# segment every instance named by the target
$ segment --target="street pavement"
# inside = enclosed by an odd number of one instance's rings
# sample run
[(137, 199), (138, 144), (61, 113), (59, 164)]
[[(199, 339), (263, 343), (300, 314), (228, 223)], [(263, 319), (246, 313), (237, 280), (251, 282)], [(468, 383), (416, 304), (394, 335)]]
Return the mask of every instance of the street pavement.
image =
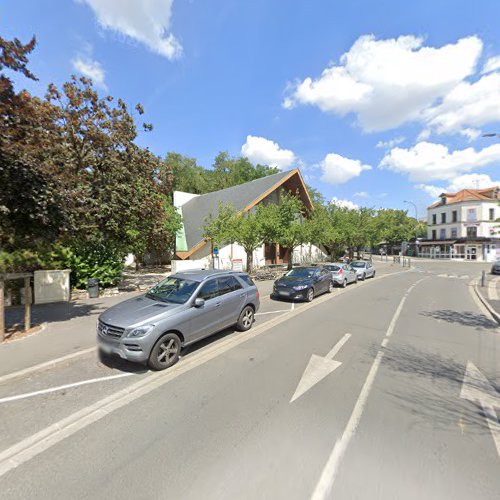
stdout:
[(471, 282), (482, 272), (479, 264), (416, 262), (411, 270), (377, 262), (377, 278), (318, 298), (310, 305), (271, 300), (264, 291), (272, 284), (262, 284), (262, 307), (254, 328), (246, 333), (226, 331), (186, 351), (178, 364), (167, 372), (153, 373), (141, 367), (118, 361), (102, 365), (91, 352), (24, 377), (0, 382), (0, 490), (2, 499), (107, 499), (122, 498), (161, 499), (264, 499), (496, 499), (500, 490), (500, 393), (500, 331), (473, 293)]

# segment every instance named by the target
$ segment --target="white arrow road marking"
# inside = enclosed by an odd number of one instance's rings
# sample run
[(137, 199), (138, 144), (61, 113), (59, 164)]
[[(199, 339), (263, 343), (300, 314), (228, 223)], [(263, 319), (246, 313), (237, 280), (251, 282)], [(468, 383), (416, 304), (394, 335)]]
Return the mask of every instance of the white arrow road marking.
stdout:
[(333, 358), (347, 341), (351, 336), (351, 334), (347, 333), (338, 341), (325, 357), (320, 356), (313, 354), (310, 359), (308, 364), (300, 380), (295, 392), (290, 401), (291, 403), (302, 395), (328, 375), (341, 365), (342, 363), (333, 359)]
[(496, 447), (497, 452), (500, 458), (500, 424), (494, 407), (500, 407), (500, 397), (495, 388), (491, 385), (487, 379), (472, 362), (468, 361), (466, 370), (463, 381), (460, 397), (467, 400), (477, 402), (482, 406), (484, 413)]

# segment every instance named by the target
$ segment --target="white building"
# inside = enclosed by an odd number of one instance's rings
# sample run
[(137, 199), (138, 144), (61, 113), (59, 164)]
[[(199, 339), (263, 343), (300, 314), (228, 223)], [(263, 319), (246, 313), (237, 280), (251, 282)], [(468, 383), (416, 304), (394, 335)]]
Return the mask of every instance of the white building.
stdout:
[(427, 233), (427, 239), (422, 241), (419, 246), (419, 255), (435, 258), (449, 258), (469, 260), (492, 261), (500, 258), (500, 225), (498, 221), (500, 217), (499, 195), (500, 189), (497, 185), (487, 189), (465, 189), (455, 193), (442, 193), (439, 200), (428, 208)]
[[(210, 267), (213, 259), (211, 243), (203, 239), (203, 224), (208, 215), (216, 216), (220, 203), (229, 204), (241, 213), (251, 211), (259, 204), (279, 203), (280, 197), (282, 191), (298, 194), (308, 210), (313, 210), (313, 205), (299, 170), (295, 169), (265, 177), (243, 184), (218, 191), (201, 195), (179, 192), (174, 192), (174, 205), (182, 216), (183, 228), (177, 233), (175, 254), (178, 260), (172, 261), (173, 271), (197, 267)], [(289, 249), (281, 247), (276, 243), (263, 245), (254, 252), (253, 259), (254, 268), (270, 264), (284, 264), (289, 262), (290, 254)], [(214, 262), (217, 267), (227, 269), (246, 269), (246, 253), (239, 244), (230, 244), (220, 248)], [(325, 259), (326, 255), (322, 250), (313, 245), (305, 245), (294, 250), (293, 263)]]

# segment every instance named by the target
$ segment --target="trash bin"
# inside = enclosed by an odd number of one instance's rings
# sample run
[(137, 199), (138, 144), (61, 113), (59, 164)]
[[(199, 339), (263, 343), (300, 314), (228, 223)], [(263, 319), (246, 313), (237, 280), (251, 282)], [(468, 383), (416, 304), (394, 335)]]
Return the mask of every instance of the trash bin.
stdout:
[(87, 285), (87, 290), (89, 298), (98, 298), (99, 296), (99, 280), (97, 279), (88, 279)]

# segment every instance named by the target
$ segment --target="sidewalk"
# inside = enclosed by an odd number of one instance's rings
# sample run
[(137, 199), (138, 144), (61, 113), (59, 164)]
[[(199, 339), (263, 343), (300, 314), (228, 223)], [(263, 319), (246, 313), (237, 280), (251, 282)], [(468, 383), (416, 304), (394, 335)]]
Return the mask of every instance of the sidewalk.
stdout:
[[(138, 295), (144, 292), (136, 291), (109, 297), (102, 297), (95, 299), (80, 299), (70, 302), (52, 304), (34, 305), (32, 309), (32, 315), (33, 323), (45, 323), (43, 331), (28, 337), (13, 341), (0, 344), (0, 376), (4, 375), (64, 356), (81, 350), (90, 348), (95, 346), (96, 324), (97, 316), (106, 309), (117, 303)], [(8, 311), (7, 316), (9, 323), (16, 319), (16, 315), (23, 314), (21, 309), (16, 308)]]
[(496, 313), (499, 323), (500, 321), (500, 276), (498, 275), (486, 274), (487, 281), (485, 287), (478, 286), (477, 288), (482, 297), (487, 303), (490, 308)]

